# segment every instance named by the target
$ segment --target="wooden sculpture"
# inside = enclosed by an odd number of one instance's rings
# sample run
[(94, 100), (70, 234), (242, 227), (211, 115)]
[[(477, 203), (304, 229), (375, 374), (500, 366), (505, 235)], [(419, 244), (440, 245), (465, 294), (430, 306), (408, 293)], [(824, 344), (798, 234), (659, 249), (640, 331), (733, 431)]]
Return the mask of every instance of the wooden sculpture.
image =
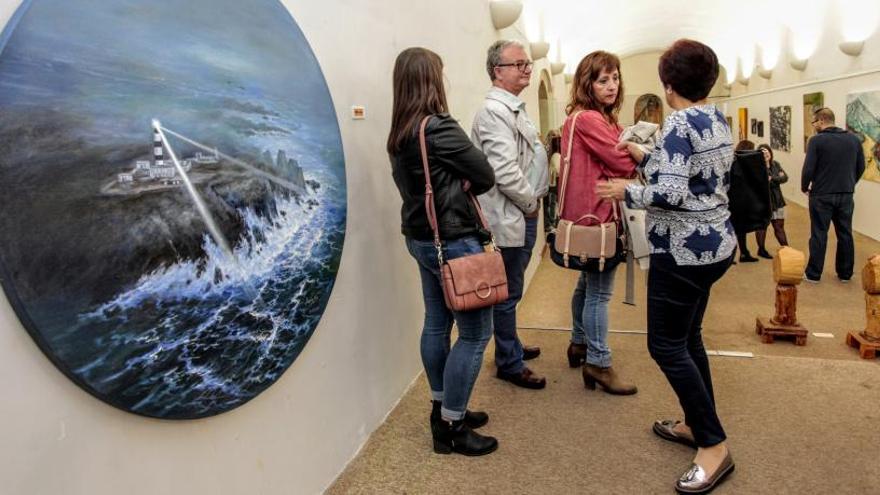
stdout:
[(802, 282), (806, 263), (806, 258), (803, 252), (787, 247), (781, 247), (774, 259), (774, 279), (777, 283), (776, 290), (776, 314), (770, 319), (758, 317), (756, 323), (756, 333), (761, 336), (762, 342), (767, 343), (773, 343), (776, 337), (793, 337), (795, 344), (801, 346), (806, 344), (808, 332), (797, 320), (797, 286)]
[(861, 332), (848, 332), (846, 339), (847, 345), (858, 348), (860, 357), (866, 359), (871, 359), (875, 358), (880, 347), (880, 254), (874, 254), (868, 261), (862, 271), (862, 286), (865, 292), (866, 306), (866, 318), (867, 322), (865, 330)]

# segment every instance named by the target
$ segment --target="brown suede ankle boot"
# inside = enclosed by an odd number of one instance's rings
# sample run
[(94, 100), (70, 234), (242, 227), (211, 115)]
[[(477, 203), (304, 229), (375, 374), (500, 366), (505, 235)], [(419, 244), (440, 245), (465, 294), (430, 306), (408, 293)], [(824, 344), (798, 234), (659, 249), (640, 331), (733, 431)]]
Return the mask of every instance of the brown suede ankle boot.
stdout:
[(623, 382), (612, 367), (603, 368), (589, 364), (584, 364), (582, 371), (585, 388), (595, 390), (597, 382), (605, 392), (615, 395), (631, 395), (637, 393), (637, 386)]

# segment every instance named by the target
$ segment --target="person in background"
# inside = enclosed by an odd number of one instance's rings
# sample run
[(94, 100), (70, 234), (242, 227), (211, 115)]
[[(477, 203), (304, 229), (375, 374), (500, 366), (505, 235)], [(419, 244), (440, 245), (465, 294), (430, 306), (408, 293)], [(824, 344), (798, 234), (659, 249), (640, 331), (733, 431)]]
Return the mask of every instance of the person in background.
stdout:
[[(770, 187), (771, 223), (773, 228), (774, 234), (780, 246), (788, 246), (787, 236), (784, 229), (785, 215), (785, 202), (780, 185), (788, 181), (788, 176), (778, 161), (774, 159), (772, 150), (768, 144), (762, 144), (757, 147), (763, 152), (767, 170)], [(766, 249), (766, 229), (764, 230), (759, 230), (755, 232), (758, 246), (758, 256), (768, 259), (774, 258)]]
[[(624, 94), (619, 58), (615, 55), (601, 50), (586, 55), (579, 64), (573, 78), (570, 100), (566, 109), (569, 116), (562, 129), (562, 150), (572, 149), (568, 161), (571, 171), (562, 170), (563, 177), (567, 173), (565, 196), (560, 207), (560, 217), (574, 222), (589, 213), (599, 219), (583, 225), (621, 221), (615, 205), (604, 201), (595, 192), (597, 184), (616, 178), (630, 178), (635, 175), (636, 163), (627, 151), (616, 149), (622, 129), (617, 120)], [(637, 387), (624, 381), (613, 368), (611, 352), (607, 342), (608, 332), (608, 304), (613, 292), (614, 279), (617, 265), (610, 263), (600, 272), (582, 271), (572, 297), (572, 311), (573, 327), (567, 355), (571, 368), (583, 363), (582, 374), (585, 386), (594, 389), (597, 384), (606, 392), (617, 395), (629, 395), (637, 393)], [(570, 144), (572, 125), (574, 133)]]
[(811, 230), (809, 245), (810, 254), (805, 276), (807, 282), (818, 283), (823, 271), (829, 226), (833, 222), (837, 239), (837, 249), (835, 259), (835, 268), (840, 282), (850, 282), (854, 268), (854, 243), (852, 233), (852, 219), (854, 211), (853, 195), (856, 184), (865, 170), (864, 151), (858, 137), (836, 126), (834, 113), (827, 107), (815, 111), (812, 125), (817, 132), (808, 143), (801, 181), (801, 191), (808, 195)]
[[(738, 223), (735, 217), (733, 224), (736, 234), (737, 243), (739, 248), (739, 262), (756, 262), (760, 259), (751, 255), (747, 245), (747, 234), (751, 231), (746, 229), (742, 223)], [(755, 144), (749, 140), (742, 140), (735, 146), (735, 152), (748, 151), (755, 151)], [(743, 166), (735, 161), (732, 167), (732, 171), (733, 175), (737, 175), (737, 168)]]
[[(675, 42), (660, 58), (659, 73), (669, 106), (674, 110), (666, 119), (657, 146), (644, 165), (647, 185), (619, 181), (597, 185), (597, 193), (611, 201), (624, 198), (631, 207), (647, 209), (646, 224), (652, 252), (648, 277), (648, 349), (674, 390), (684, 411), (684, 421), (668, 420), (654, 422), (653, 430), (660, 438), (698, 448), (693, 463), (677, 481), (674, 488), (681, 493), (708, 493), (734, 469), (734, 463), (727, 445), (725, 432), (718, 417), (709, 364), (701, 336), (702, 322), (712, 286), (728, 271), (735, 249), (735, 238), (728, 208), (729, 173), (733, 159), (732, 136), (724, 116), (707, 98), (719, 75), (719, 60), (710, 47), (696, 41), (683, 39)], [(645, 155), (636, 144), (620, 143), (641, 163)]]
[(558, 177), (560, 168), (561, 154), (560, 141), (561, 143), (561, 136), (557, 130), (550, 130), (547, 136), (547, 148), (549, 167), (549, 183), (548, 194), (543, 198), (544, 216), (544, 228), (545, 234), (555, 228), (557, 211), (558, 187)]
[[(494, 172), (481, 151), (474, 147), (466, 134), (448, 113), (440, 56), (425, 48), (409, 48), (398, 54), (393, 73), (393, 95), (392, 124), (387, 143), (393, 177), (403, 202), (401, 209), (401, 228), (408, 250), (419, 268), (425, 311), (421, 340), (421, 356), (432, 395), (431, 429), (435, 453), (456, 452), (471, 456), (491, 453), (499, 446), (496, 438), (481, 435), (473, 430), (487, 423), (487, 413), (467, 411), (466, 407), (481, 366), (484, 351), (492, 332), (492, 308), (463, 312), (450, 311), (445, 305), (438, 258), (439, 248), (447, 260), (482, 252), (489, 235), (482, 228), (467, 191), (477, 195), (483, 194), (494, 185)], [(426, 184), (418, 131), (422, 119), (430, 116), (425, 132), (430, 173), (442, 246), (436, 247), (425, 204)], [(458, 327), (458, 339), (450, 349), (450, 338), (453, 321)]]
[(494, 306), (495, 359), (498, 378), (528, 389), (543, 389), (546, 385), (546, 379), (538, 375), (525, 365), (524, 361), (535, 358), (541, 353), (538, 347), (523, 346), (517, 335), (516, 307), (523, 295), (525, 273), (536, 241), (540, 199), (548, 191), (548, 168), (546, 151), (538, 138), (538, 132), (526, 113), (525, 104), (518, 96), (530, 83), (533, 63), (528, 57), (522, 44), (509, 40), (496, 41), (487, 51), (486, 69), (493, 84), (473, 122), (471, 139), (486, 155), (495, 173), (495, 186), (479, 199), (502, 255), (508, 280), (509, 299)]

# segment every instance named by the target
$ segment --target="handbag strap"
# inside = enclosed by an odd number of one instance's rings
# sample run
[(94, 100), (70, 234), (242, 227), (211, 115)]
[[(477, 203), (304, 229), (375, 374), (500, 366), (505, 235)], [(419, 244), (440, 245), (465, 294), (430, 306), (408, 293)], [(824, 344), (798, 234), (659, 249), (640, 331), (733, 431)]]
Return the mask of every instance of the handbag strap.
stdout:
[[(577, 123), (577, 117), (584, 111), (581, 110), (574, 113), (570, 118), (571, 122), (570, 126), (566, 153), (563, 157), (563, 162), (564, 168), (562, 180), (560, 187), (559, 198), (558, 204), (561, 205), (556, 215), (561, 219), (565, 206), (565, 193), (567, 188), (569, 175), (571, 167), (571, 158), (575, 128)], [(613, 214), (613, 218), (615, 222), (619, 222), (619, 217), (617, 209), (617, 202), (613, 200), (612, 204)], [(585, 215), (573, 223), (576, 223), (588, 216), (592, 216), (598, 220), (594, 215)], [(608, 177), (607, 171), (600, 161), (600, 166), (603, 170)]]
[[(432, 229), (434, 237), (434, 244), (438, 251), (438, 256), (442, 262), (441, 242), (433, 191), (431, 181), (425, 133), (427, 124), (432, 115), (428, 115), (423, 118), (419, 127), (419, 139), (421, 156), (425, 179), (425, 208), (429, 223)], [(482, 227), (489, 232), (488, 222), (485, 217), (478, 201), (471, 191), (468, 190), (467, 193), (473, 203)], [(494, 238), (492, 238), (492, 243), (494, 247)]]
[(559, 194), (559, 203), (560, 207), (557, 215), (561, 218), (561, 217), (565, 207), (565, 193), (567, 188), (571, 162), (571, 157), (575, 127), (576, 127), (577, 118), (583, 111), (577, 111), (570, 117), (571, 121), (566, 152), (563, 156), (562, 159), (564, 169)]

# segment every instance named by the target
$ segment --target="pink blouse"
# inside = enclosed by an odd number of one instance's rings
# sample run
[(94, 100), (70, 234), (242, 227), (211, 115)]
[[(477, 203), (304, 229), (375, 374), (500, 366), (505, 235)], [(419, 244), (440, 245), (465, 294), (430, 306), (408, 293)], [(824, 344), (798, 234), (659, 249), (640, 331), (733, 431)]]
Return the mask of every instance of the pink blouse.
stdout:
[[(593, 110), (588, 110), (581, 113), (577, 118), (570, 161), (571, 169), (567, 182), (564, 203), (560, 208), (560, 218), (574, 221), (586, 214), (596, 215), (604, 223), (613, 220), (612, 204), (601, 199), (595, 192), (596, 184), (609, 178), (630, 178), (635, 174), (636, 163), (626, 150), (615, 150), (622, 128), (618, 125), (612, 125), (605, 120), (601, 113)], [(568, 141), (572, 119), (568, 118), (563, 126), (561, 148), (564, 156), (568, 149)], [(591, 218), (580, 221), (580, 225), (591, 225), (598, 222)], [(560, 185), (565, 172), (566, 165), (563, 159), (559, 177)]]

